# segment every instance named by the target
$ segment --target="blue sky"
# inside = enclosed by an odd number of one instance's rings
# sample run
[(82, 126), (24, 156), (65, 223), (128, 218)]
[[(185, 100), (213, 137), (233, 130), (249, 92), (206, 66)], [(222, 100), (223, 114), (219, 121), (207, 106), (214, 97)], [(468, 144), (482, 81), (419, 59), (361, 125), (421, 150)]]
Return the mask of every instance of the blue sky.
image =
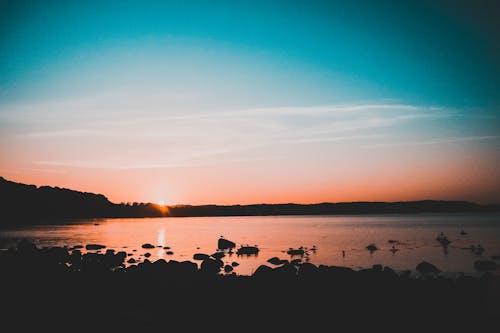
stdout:
[[(391, 181), (381, 174), (395, 164), (409, 176), (416, 174), (414, 158), (431, 163), (438, 173), (457, 164), (466, 165), (446, 186), (461, 194), (455, 197), (479, 200), (500, 195), (500, 180), (493, 174), (499, 160), (500, 55), (500, 30), (496, 20), (498, 9), (481, 1), (421, 1), (411, 4), (394, 1), (371, 2), (365, 1), (166, 1), (150, 2), (128, 1), (2, 1), (0, 8), (0, 153), (5, 161), (0, 167), (6, 177), (39, 182), (44, 178), (59, 184), (106, 192), (104, 188), (73, 182), (74, 175), (106, 173), (110, 170), (136, 170), (139, 174), (153, 168), (171, 172), (173, 168), (204, 168), (218, 163), (249, 169), (252, 161), (259, 161), (259, 172), (251, 175), (256, 179), (296, 163), (305, 166), (287, 176), (307, 182), (307, 173), (319, 167), (322, 177), (339, 165), (338, 156), (356, 152), (344, 170), (352, 179), (376, 176), (361, 169), (368, 164), (380, 166), (378, 177)], [(186, 180), (178, 182), (174, 201), (208, 201), (180, 189), (193, 187)], [(130, 190), (141, 200), (151, 200), (146, 192), (154, 192), (151, 185)], [(494, 187), (480, 191), (488, 176)], [(439, 189), (429, 190), (428, 196), (445, 196)], [(325, 196), (324, 200), (342, 200), (342, 195)], [(162, 186), (172, 187), (172, 180), (166, 176)], [(370, 198), (345, 194), (346, 200)], [(219, 175), (206, 174), (217, 183)], [(335, 176), (330, 176), (329, 184), (336, 184)], [(397, 193), (386, 198), (397, 199)]]

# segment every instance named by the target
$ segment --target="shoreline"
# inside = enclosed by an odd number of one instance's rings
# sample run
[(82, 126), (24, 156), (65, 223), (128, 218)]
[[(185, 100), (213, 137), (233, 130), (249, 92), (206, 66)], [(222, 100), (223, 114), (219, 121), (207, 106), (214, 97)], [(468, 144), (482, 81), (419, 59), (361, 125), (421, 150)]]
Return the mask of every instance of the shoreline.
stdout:
[[(471, 324), (475, 329), (491, 324), (498, 313), (500, 292), (500, 276), (486, 272), (478, 278), (460, 274), (454, 278), (444, 277), (431, 263), (421, 263), (419, 268), (422, 278), (413, 278), (409, 273), (399, 274), (390, 268), (379, 265), (357, 271), (346, 267), (315, 265), (307, 263), (288, 263), (272, 268), (262, 264), (253, 275), (220, 274), (224, 268), (214, 258), (204, 258), (200, 268), (192, 261), (148, 261), (126, 268), (120, 267), (125, 257), (123, 253), (91, 254), (81, 255), (68, 253), (64, 248), (37, 249), (31, 242), (21, 242), (17, 248), (0, 252), (1, 282), (5, 318), (9, 320), (30, 317), (41, 318), (43, 323), (36, 322), (36, 327), (62, 328), (77, 323), (79, 328), (103, 327), (110, 330), (160, 329), (166, 325), (184, 325), (188, 328), (212, 329), (221, 325), (249, 325), (255, 329), (274, 326), (293, 329), (303, 324), (307, 327), (319, 329), (332, 324), (361, 325), (379, 323), (387, 325), (407, 324), (449, 328)], [(86, 316), (89, 320), (82, 322), (81, 316)], [(359, 322), (360, 317), (371, 321)], [(34, 323), (26, 320), (28, 326)]]

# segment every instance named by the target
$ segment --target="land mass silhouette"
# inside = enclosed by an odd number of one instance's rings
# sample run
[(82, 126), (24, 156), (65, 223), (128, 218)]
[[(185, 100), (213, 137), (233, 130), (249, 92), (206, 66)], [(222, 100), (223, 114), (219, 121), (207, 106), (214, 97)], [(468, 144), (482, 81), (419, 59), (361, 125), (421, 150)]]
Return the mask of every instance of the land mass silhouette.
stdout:
[(151, 203), (112, 203), (104, 195), (78, 191), (57, 187), (28, 185), (7, 180), (0, 176), (0, 208), (3, 216), (2, 224), (13, 223), (42, 223), (49, 219), (52, 224), (60, 219), (75, 218), (137, 217), (157, 217), (168, 216), (172, 217), (209, 216), (257, 216), (280, 215), (313, 215), (358, 214), (400, 214), (485, 212), (500, 211), (500, 204), (482, 205), (473, 202), (461, 201), (426, 200), (416, 201), (392, 202), (352, 202), (305, 204), (297, 204), (293, 203), (281, 204), (223, 205), (186, 205), (162, 206)]

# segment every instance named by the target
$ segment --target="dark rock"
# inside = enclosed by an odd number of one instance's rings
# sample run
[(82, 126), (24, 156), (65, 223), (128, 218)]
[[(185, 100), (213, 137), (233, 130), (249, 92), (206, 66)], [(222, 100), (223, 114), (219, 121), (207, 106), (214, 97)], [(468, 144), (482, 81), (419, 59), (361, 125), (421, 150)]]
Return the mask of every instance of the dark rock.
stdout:
[(383, 273), (388, 277), (393, 279), (397, 279), (399, 277), (397, 273), (391, 268), (387, 266), (385, 266), (383, 270)]
[(496, 264), (494, 261), (486, 260), (478, 260), (474, 262), (474, 268), (477, 270), (483, 271), (485, 270), (489, 271), (490, 270), (496, 270), (497, 265)]
[(225, 266), (224, 267), (224, 271), (227, 273), (233, 271), (233, 267), (231, 265), (227, 265)]
[(436, 274), (440, 273), (440, 271), (437, 267), (432, 264), (425, 261), (423, 261), (417, 265), (416, 268), (417, 271), (422, 274)]
[(259, 250), (256, 246), (241, 246), (237, 251), (237, 255), (254, 255), (258, 254)]
[(147, 249), (151, 249), (155, 248), (155, 246), (151, 244), (147, 243), (145, 244), (144, 245), (143, 243), (142, 248)]
[(210, 256), (206, 254), (200, 253), (196, 253), (195, 255), (194, 253), (193, 259), (196, 260), (205, 260), (210, 258)]
[(375, 244), (371, 244), (367, 246), (366, 245), (366, 249), (370, 251), (370, 253), (372, 253), (377, 250), (378, 250), (378, 249)]
[(202, 272), (210, 274), (217, 274), (223, 266), (224, 264), (219, 260), (215, 260), (210, 258), (202, 261), (200, 269)]
[(175, 253), (172, 251), (167, 251), (166, 254), (168, 255), (172, 255)]
[(151, 253), (148, 252), (143, 255), (147, 258), (149, 258), (151, 255)]
[(239, 263), (237, 262), (233, 262), (232, 261), (231, 266), (235, 267), (239, 266)]
[(258, 278), (261, 277), (266, 277), (273, 273), (273, 269), (271, 267), (264, 265), (260, 265), (253, 274), (253, 276)]
[(273, 257), (266, 261), (274, 265), (279, 265), (283, 264), (283, 261), (277, 257)]
[(298, 271), (299, 278), (309, 278), (314, 277), (317, 275), (318, 271), (318, 267), (310, 263), (304, 263), (300, 265)]
[(382, 272), (383, 266), (380, 264), (376, 264), (372, 266), (372, 270), (376, 272)]
[(292, 256), (303, 256), (305, 252), (302, 248), (296, 249), (291, 248), (287, 251), (287, 255), (288, 254)]
[(220, 250), (223, 250), (230, 249), (234, 248), (236, 245), (234, 242), (227, 240), (222, 237), (218, 239), (218, 244), (217, 248)]
[(85, 246), (86, 250), (97, 250), (106, 248), (106, 246), (105, 245), (93, 244), (88, 244)]
[(388, 243), (394, 244), (395, 243), (399, 243), (397, 242), (399, 241), (390, 239), (389, 241), (388, 239)]
[(216, 259), (220, 259), (224, 257), (225, 256), (224, 252), (216, 252), (214, 253), (210, 256)]

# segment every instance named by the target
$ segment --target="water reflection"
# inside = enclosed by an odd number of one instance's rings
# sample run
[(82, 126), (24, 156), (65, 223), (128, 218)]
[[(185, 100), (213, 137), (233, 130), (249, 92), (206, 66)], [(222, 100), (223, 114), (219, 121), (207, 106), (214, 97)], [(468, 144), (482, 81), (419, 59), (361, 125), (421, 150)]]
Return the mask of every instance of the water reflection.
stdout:
[[(251, 255), (238, 255), (239, 266), (235, 268), (236, 274), (250, 274), (270, 258), (283, 256), (290, 249), (300, 251), (289, 253), (290, 258), (301, 258), (314, 264), (336, 265), (354, 267), (370, 267), (374, 264), (381, 264), (399, 270), (414, 269), (422, 259), (431, 262), (444, 271), (473, 271), (473, 262), (478, 258), (471, 255), (472, 244), (483, 244), (474, 246), (473, 253), (484, 251), (483, 247), (488, 249), (488, 255), (500, 256), (500, 215), (453, 216), (308, 216), (240, 217), (131, 219), (101, 219), (96, 227), (95, 220), (79, 221), (64, 225), (27, 226), (9, 230), (0, 231), (0, 249), (14, 246), (16, 241), (22, 238), (32, 239), (37, 246), (70, 246), (92, 244), (103, 244), (109, 249), (118, 250), (128, 246), (129, 259), (142, 261), (146, 252), (151, 252), (150, 260), (171, 259), (180, 261), (192, 260), (195, 253), (214, 254), (221, 234), (236, 244), (259, 244), (258, 251)], [(436, 235), (440, 232), (458, 236), (452, 239), (454, 247), (461, 250), (448, 252), (443, 246), (443, 252), (436, 247)], [(230, 249), (221, 260), (230, 266), (233, 261)], [(377, 244), (378, 251), (368, 252), (365, 244)], [(147, 250), (140, 246), (150, 242), (156, 249)], [(462, 229), (467, 230), (467, 237), (458, 235)], [(398, 255), (390, 248), (396, 244), (398, 239), (397, 247)], [(308, 248), (303, 245), (316, 245)]]

